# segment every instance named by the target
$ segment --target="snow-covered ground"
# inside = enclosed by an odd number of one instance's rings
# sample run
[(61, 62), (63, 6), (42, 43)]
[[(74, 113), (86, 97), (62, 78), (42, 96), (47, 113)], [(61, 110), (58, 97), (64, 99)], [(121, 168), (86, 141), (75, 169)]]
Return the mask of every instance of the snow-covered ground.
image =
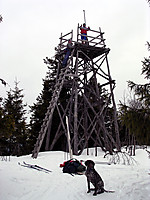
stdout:
[[(109, 165), (100, 163), (108, 160), (103, 158), (104, 153), (99, 150), (97, 158), (94, 156), (91, 149), (91, 153), (88, 157), (85, 152), (80, 156), (74, 156), (74, 158), (85, 160), (90, 159), (98, 163), (94, 166), (103, 179), (105, 183), (105, 190), (115, 190), (115, 193), (105, 193), (95, 196), (91, 193), (87, 193), (87, 186), (86, 177), (83, 175), (78, 175), (72, 176), (68, 174), (64, 174), (59, 166), (59, 165), (70, 158), (63, 152), (46, 152), (40, 153), (37, 159), (32, 159), (30, 155), (19, 157), (11, 157), (9, 161), (0, 161), (0, 200), (86, 200), (94, 198), (94, 199), (109, 200), (107, 199), (116, 200), (150, 200), (150, 159), (146, 150), (138, 149), (136, 151), (136, 155), (134, 158), (137, 162), (137, 164), (128, 165), (118, 164), (113, 164)], [(53, 171), (49, 174), (20, 166), (18, 162), (22, 163), (24, 161), (30, 163), (39, 165), (51, 170)]]

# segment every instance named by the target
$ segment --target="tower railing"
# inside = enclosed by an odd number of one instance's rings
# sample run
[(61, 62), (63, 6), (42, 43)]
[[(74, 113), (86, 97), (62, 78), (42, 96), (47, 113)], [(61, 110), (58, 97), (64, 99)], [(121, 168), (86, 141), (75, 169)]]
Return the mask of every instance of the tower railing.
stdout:
[(89, 28), (87, 32), (87, 40), (85, 40), (81, 39), (81, 36), (86, 36), (82, 34), (81, 35), (80, 30), (82, 28), (78, 23), (77, 34), (77, 42), (81, 43), (84, 42), (86, 43), (87, 41), (88, 45), (96, 47), (105, 47), (105, 42), (104, 44), (105, 39), (103, 37), (104, 32), (101, 32), (101, 28), (99, 28), (99, 31), (96, 31)]
[(64, 35), (63, 36), (61, 32), (61, 37), (59, 38), (60, 40), (60, 42), (58, 46), (57, 51), (61, 51), (65, 49), (67, 46), (68, 40), (71, 40), (69, 39), (73, 40), (73, 29), (72, 31)]
[(87, 32), (87, 37), (86, 35), (87, 40), (85, 40), (81, 39), (81, 36), (86, 36), (82, 34), (81, 33), (81, 25), (80, 27), (78, 23), (77, 32), (77, 40), (75, 41), (73, 41), (73, 30), (72, 30), (68, 33), (64, 35), (61, 32), (61, 35), (59, 39), (60, 39), (60, 42), (57, 48), (56, 49), (58, 53), (59, 51), (59, 53), (63, 51), (67, 46), (68, 41), (71, 39), (73, 43), (79, 43), (83, 44), (83, 43), (90, 46), (97, 47), (104, 47), (106, 46), (104, 41), (106, 40), (103, 37), (104, 32), (101, 32), (101, 28), (99, 28), (99, 31), (94, 30), (90, 29)]

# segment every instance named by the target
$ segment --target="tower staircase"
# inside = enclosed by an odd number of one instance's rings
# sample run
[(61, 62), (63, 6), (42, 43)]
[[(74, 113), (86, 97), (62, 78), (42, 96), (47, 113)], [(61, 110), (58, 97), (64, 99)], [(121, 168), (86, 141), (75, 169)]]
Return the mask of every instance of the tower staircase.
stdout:
[(34, 149), (32, 153), (32, 157), (35, 158), (37, 158), (39, 152), (43, 141), (45, 136), (51, 120), (53, 115), (54, 110), (55, 108), (60, 95), (60, 93), (63, 87), (66, 76), (71, 75), (67, 73), (70, 73), (69, 67), (74, 53), (74, 48), (73, 50), (69, 59), (68, 58), (67, 66), (64, 68), (62, 68), (56, 83), (53, 93), (49, 106), (45, 115), (45, 117), (42, 124), (41, 129), (38, 136), (37, 141), (34, 147)]

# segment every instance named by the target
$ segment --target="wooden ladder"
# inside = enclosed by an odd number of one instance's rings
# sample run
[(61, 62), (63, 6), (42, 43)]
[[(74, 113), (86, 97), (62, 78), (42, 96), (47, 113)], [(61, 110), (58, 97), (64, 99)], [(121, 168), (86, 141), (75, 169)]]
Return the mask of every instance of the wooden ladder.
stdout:
[(69, 71), (69, 67), (70, 65), (71, 59), (73, 56), (73, 52), (75, 51), (73, 50), (71, 55), (68, 61), (68, 62), (67, 66), (63, 69), (61, 69), (61, 71), (59, 75), (59, 77), (55, 86), (55, 88), (48, 108), (47, 109), (47, 113), (46, 111), (45, 117), (42, 124), (41, 129), (38, 136), (37, 141), (34, 147), (34, 149), (32, 153), (32, 157), (35, 158), (37, 158), (39, 152), (43, 141), (47, 131), (49, 125), (52, 118), (53, 114), (55, 108), (60, 95), (60, 93), (62, 89), (65, 79)]

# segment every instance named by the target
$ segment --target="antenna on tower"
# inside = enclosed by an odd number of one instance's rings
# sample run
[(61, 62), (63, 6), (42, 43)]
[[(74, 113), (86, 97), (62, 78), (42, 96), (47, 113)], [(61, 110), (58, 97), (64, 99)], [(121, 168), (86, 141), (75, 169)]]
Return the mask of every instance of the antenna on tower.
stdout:
[(85, 10), (83, 10), (84, 16), (84, 22), (86, 25), (86, 21)]

